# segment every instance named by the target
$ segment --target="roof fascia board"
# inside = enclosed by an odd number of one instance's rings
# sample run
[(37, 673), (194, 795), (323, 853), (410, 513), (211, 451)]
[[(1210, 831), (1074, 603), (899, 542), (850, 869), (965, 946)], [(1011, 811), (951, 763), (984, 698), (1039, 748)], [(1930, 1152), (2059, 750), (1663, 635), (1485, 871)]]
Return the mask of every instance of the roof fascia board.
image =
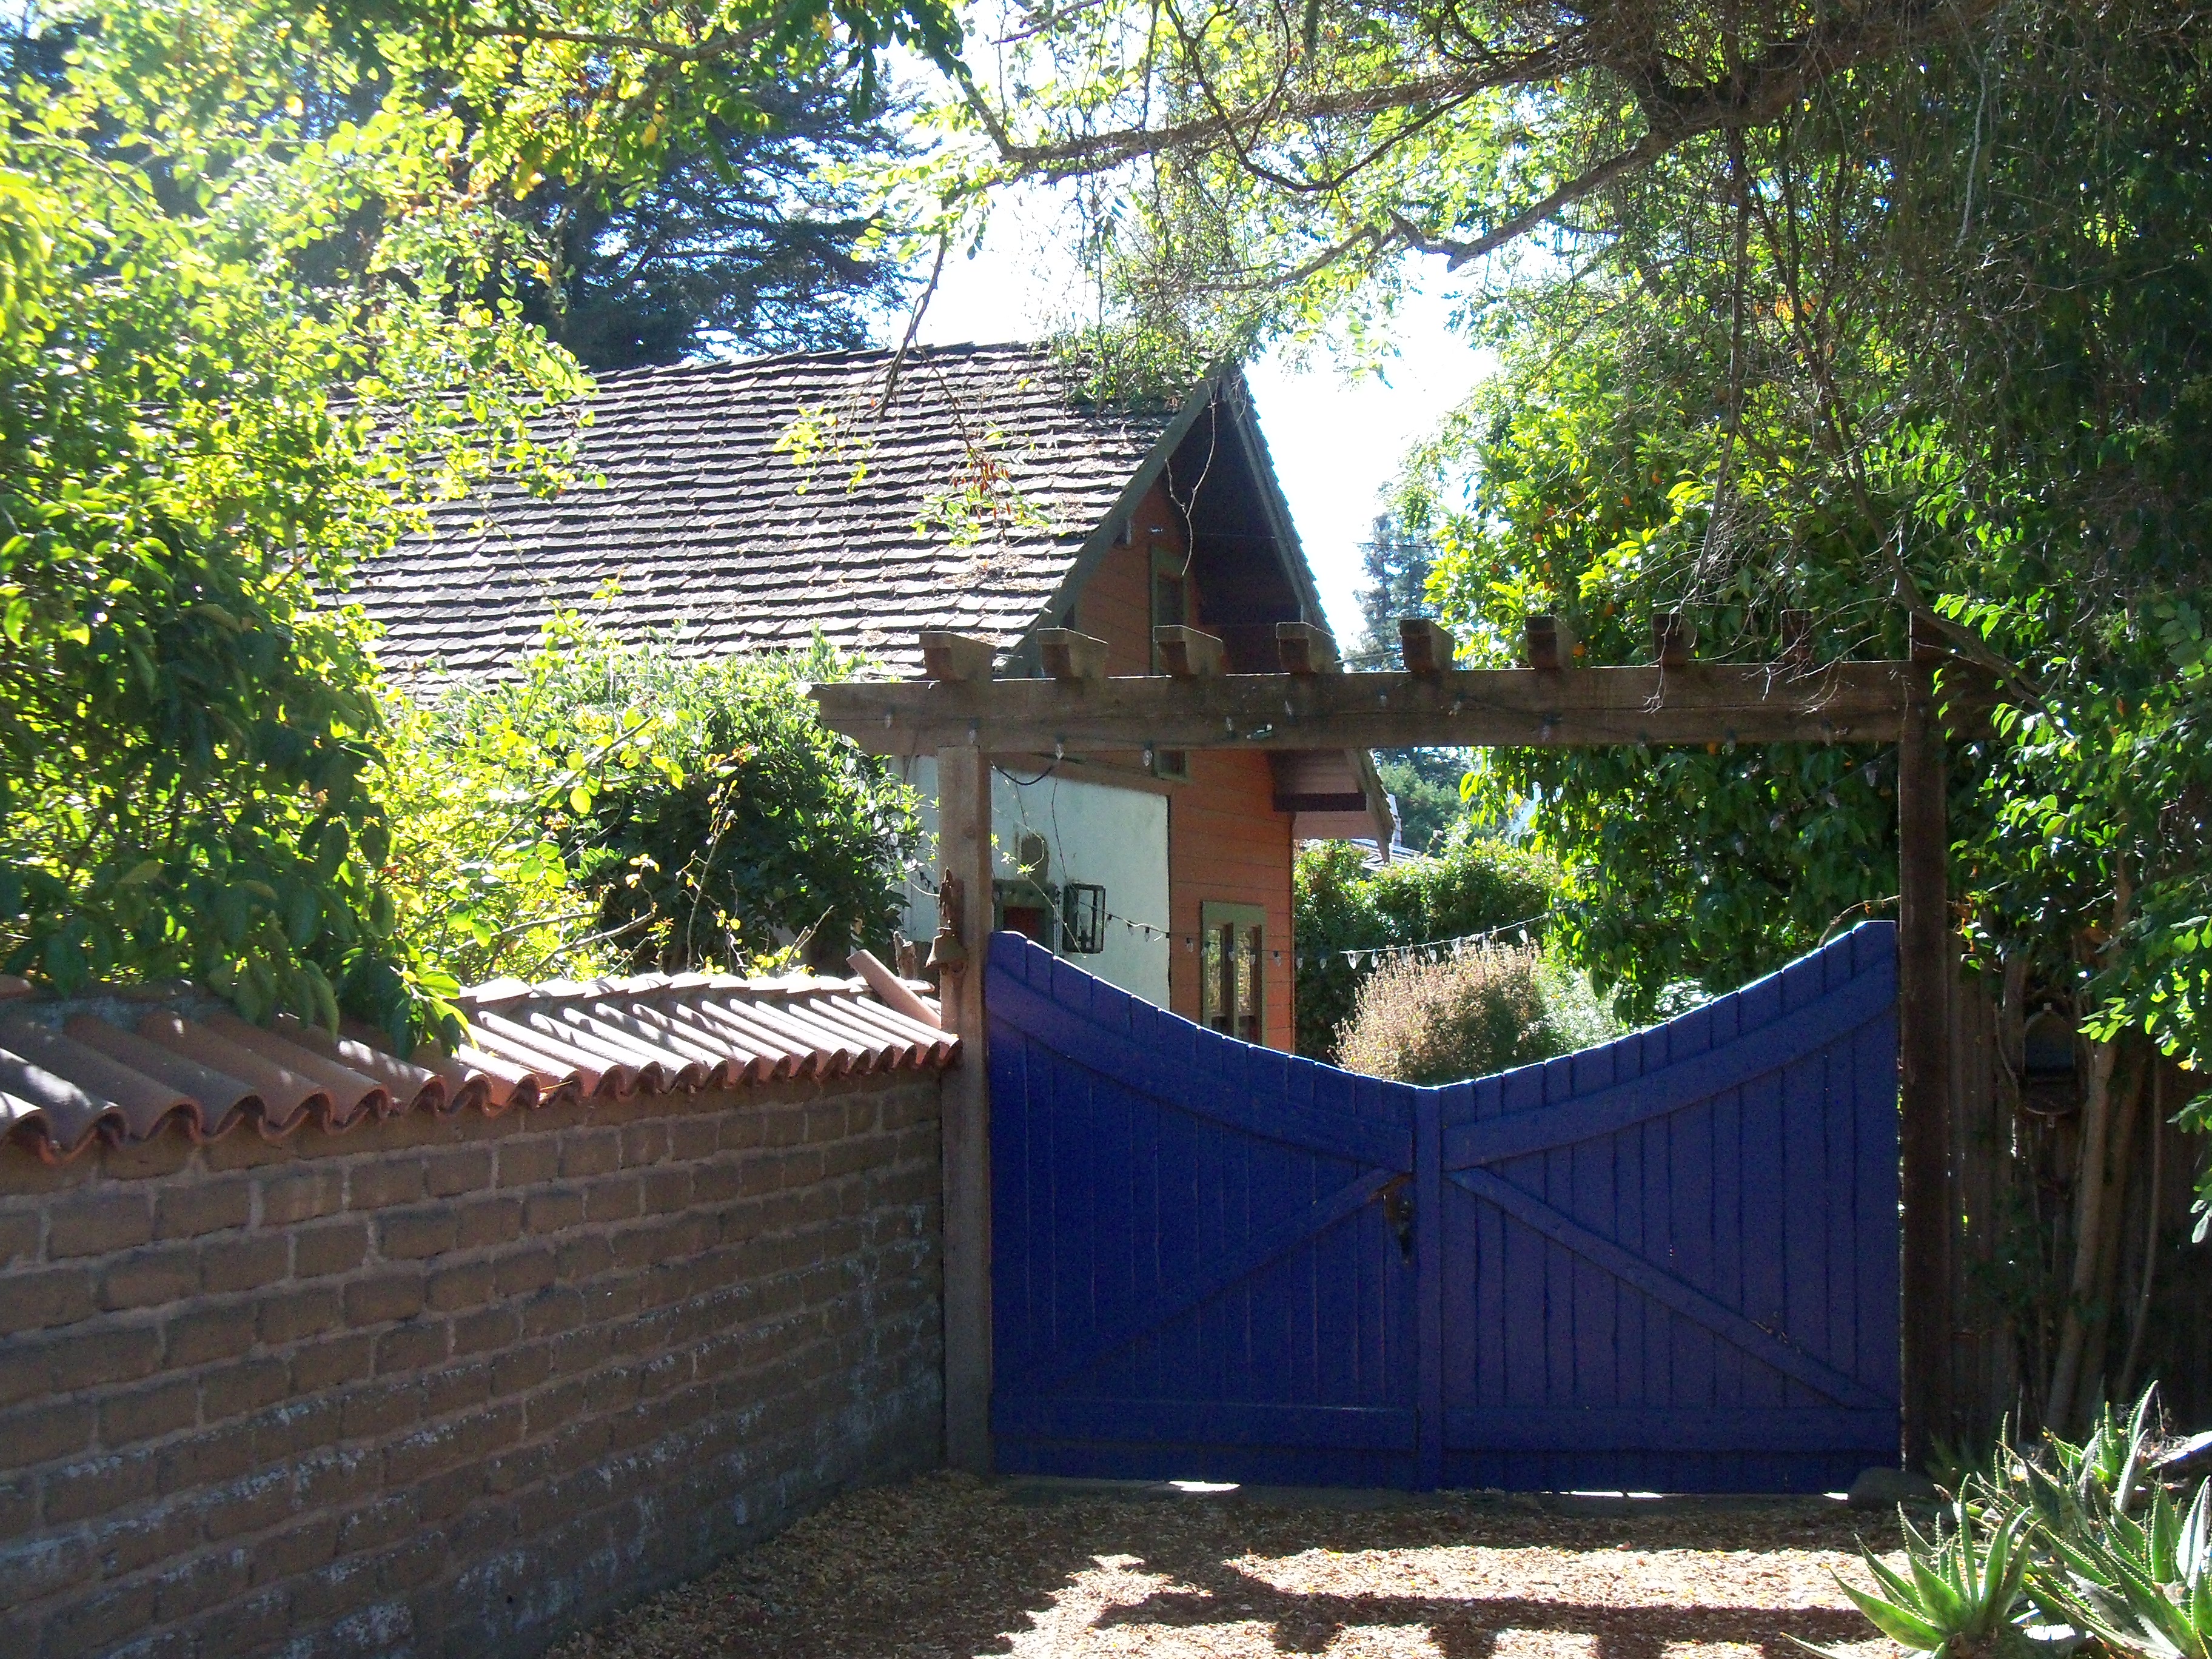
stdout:
[(1249, 388), (1241, 372), (1231, 365), (1224, 376), (1224, 401), (1231, 406), (1234, 425), (1247, 466), (1258, 485), (1261, 506), (1274, 540), (1278, 559), (1298, 599), (1303, 620), (1327, 628), (1328, 619), (1288, 504), (1259, 430)]
[(1130, 517), (1165, 471), (1174, 453), (1217, 396), (1224, 372), (1218, 365), (1203, 376), (1116, 498), (1111, 508), (1077, 551), (1074, 560), (1008, 655), (1029, 650), (1036, 630), (1052, 626), (1115, 544), (1116, 526)]
[[(1249, 390), (1240, 371), (1231, 370), (1234, 380), (1225, 389), (1249, 469), (1259, 484), (1262, 509), (1269, 520), (1279, 562), (1291, 583), (1304, 619), (1327, 628), (1328, 618), (1285, 497), (1258, 428)], [(1387, 860), (1396, 828), (1388, 792), (1382, 783), (1371, 751), (1362, 749), (1345, 751), (1355, 771), (1377, 833), (1379, 848)]]

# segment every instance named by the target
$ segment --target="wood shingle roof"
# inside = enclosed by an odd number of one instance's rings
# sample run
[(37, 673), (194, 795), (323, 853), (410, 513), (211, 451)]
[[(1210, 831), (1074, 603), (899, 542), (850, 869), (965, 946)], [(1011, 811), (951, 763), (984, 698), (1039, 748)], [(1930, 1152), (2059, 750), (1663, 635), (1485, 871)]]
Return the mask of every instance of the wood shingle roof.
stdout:
[(890, 352), (809, 354), (605, 374), (586, 408), (575, 486), (550, 499), (532, 498), (508, 483), (433, 510), (434, 528), (368, 566), (350, 595), (384, 628), (383, 656), (394, 667), (482, 672), (511, 659), (556, 607), (588, 609), (606, 584), (619, 584), (605, 620), (626, 635), (684, 623), (687, 648), (710, 654), (805, 647), (817, 627), (839, 648), (866, 653), (897, 674), (918, 672), (917, 630), (954, 628), (1010, 647), (1034, 623), (1088, 540), (1133, 501), (1130, 487), (1177, 422), (1176, 409), (1108, 410), (1085, 402), (1048, 346), (1019, 344), (928, 348), (908, 354), (888, 412), (881, 404)]

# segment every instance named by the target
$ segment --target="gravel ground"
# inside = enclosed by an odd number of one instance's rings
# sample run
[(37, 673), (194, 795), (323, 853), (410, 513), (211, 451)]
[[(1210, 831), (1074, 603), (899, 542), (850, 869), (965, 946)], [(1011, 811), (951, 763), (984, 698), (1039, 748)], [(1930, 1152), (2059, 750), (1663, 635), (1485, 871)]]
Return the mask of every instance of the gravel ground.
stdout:
[(1895, 1523), (1826, 1502), (1596, 1504), (1496, 1496), (1383, 1502), (1316, 1493), (1162, 1496), (1048, 1483), (987, 1484), (941, 1474), (848, 1496), (763, 1546), (568, 1643), (554, 1659), (690, 1659), (757, 1655), (784, 1659), (963, 1659), (991, 1654), (1048, 1659), (1139, 1654), (1146, 1659), (1252, 1659), (1282, 1654), (1380, 1659), (1803, 1659), (1790, 1635), (1869, 1659), (1893, 1654), (1838, 1590), (1830, 1569), (1858, 1574), (1854, 1534), (1893, 1537)]

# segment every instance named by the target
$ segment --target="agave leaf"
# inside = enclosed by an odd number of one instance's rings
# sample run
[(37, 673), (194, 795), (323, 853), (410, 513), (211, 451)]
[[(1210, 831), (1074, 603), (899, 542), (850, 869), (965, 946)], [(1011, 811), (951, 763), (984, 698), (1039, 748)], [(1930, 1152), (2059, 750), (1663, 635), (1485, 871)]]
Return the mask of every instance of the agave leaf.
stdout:
[(1881, 1586), (1893, 1597), (1904, 1601), (1910, 1601), (1915, 1595), (1914, 1586), (1871, 1553), (1863, 1549), (1862, 1553), (1866, 1565)]
[(2147, 1386), (2136, 1405), (2130, 1425), (2126, 1453), (2114, 1486), (2115, 1507), (2124, 1511), (2131, 1504), (2147, 1446), (2147, 1427), (2157, 1387), (2154, 1383)]
[(1985, 1567), (1981, 1594), (1984, 1601), (1995, 1601), (2002, 1593), (2006, 1610), (2017, 1595), (2027, 1565), (2027, 1553), (2022, 1547), (2022, 1534), (2028, 1522), (2025, 1511), (2015, 1510), (2001, 1523), (1989, 1540), (1984, 1557)]
[(2179, 1581), (2181, 1576), (2176, 1566), (2181, 1519), (2162, 1486), (2153, 1489), (2150, 1512), (2145, 1529), (2145, 1562), (2150, 1577), (2161, 1583)]
[(2196, 1497), (2180, 1526), (2176, 1542), (2176, 1556), (2180, 1571), (2178, 1576), (2192, 1586), (2203, 1585), (2212, 1574), (2212, 1478), (2199, 1484)]
[(1868, 1618), (1884, 1634), (1915, 1650), (1931, 1652), (1942, 1647), (1948, 1632), (1911, 1608), (1888, 1601), (1857, 1589), (1838, 1577), (1838, 1585)]
[(1965, 1597), (1940, 1568), (1953, 1565), (1945, 1560), (1946, 1550), (1927, 1556), (1917, 1548), (1907, 1548), (1907, 1562), (1917, 1591), (1917, 1606), (1947, 1632), (1963, 1627), (1970, 1612)]
[(2076, 1507), (2069, 1491), (2034, 1464), (2023, 1461), (2021, 1467), (2024, 1477), (2029, 1503), (2043, 1522), (2054, 1530), (2066, 1525), (2069, 1515)]
[(2084, 1583), (2103, 1585), (2112, 1583), (2115, 1568), (2108, 1552), (2101, 1549), (2089, 1535), (2047, 1528), (2044, 1535), (2047, 1547), (2069, 1574)]

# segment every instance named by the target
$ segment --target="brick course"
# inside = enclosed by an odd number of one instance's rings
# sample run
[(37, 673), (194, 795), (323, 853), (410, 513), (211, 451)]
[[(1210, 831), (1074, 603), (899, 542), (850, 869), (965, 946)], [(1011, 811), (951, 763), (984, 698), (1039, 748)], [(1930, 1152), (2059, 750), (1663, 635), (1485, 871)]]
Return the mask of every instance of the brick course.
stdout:
[(568, 1103), (499, 1117), (410, 1115), (330, 1136), (311, 1127), (274, 1145), (246, 1130), (181, 1154), (106, 1148), (54, 1170), (12, 1145), (0, 1152), (0, 1651), (29, 1659), (94, 1654), (522, 1655), (777, 1528), (843, 1487), (931, 1465), (939, 1457), (941, 1393), (937, 1076), (908, 1073), (714, 1093)]

